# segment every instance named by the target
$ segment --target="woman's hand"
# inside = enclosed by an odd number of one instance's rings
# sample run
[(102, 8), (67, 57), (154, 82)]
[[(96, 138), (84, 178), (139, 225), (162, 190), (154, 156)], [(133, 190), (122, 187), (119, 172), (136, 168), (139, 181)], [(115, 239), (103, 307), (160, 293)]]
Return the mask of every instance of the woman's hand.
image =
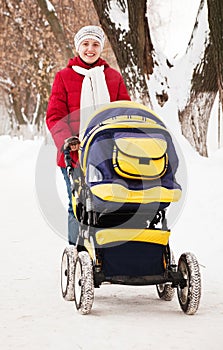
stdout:
[(65, 138), (64, 145), (64, 150), (69, 149), (71, 151), (78, 151), (80, 147), (80, 141), (78, 137), (77, 136), (73, 136), (71, 137), (70, 137), (66, 139)]

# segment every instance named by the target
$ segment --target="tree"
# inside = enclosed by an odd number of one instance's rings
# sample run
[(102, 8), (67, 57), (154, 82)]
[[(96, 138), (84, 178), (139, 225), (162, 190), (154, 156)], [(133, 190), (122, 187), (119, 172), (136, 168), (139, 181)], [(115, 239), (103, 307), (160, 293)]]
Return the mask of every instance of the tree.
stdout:
[[(122, 74), (132, 97), (152, 107), (152, 101), (148, 87), (148, 81), (154, 72), (154, 66), (159, 65), (153, 46), (151, 39), (147, 16), (147, 0), (142, 0), (138, 1), (130, 0), (126, 1), (122, 0), (113, 1), (107, 0), (103, 1), (97, 0), (93, 0), (94, 5), (98, 15), (101, 24), (110, 42), (115, 55)], [(165, 78), (163, 78), (162, 85), (162, 91), (156, 94), (159, 103), (162, 105), (168, 98), (165, 88), (166, 83)]]
[[(153, 107), (154, 94), (161, 107), (165, 104), (168, 99), (168, 78), (169, 74), (167, 69), (172, 67), (168, 61), (163, 61), (161, 55), (157, 53), (151, 40), (149, 24), (147, 18), (148, 10), (145, 0), (136, 1), (130, 0), (108, 0), (104, 1), (96, 0), (92, 0), (97, 11), (102, 26), (110, 40), (120, 68), (132, 96), (137, 99)], [(196, 63), (191, 67), (191, 71), (185, 71), (185, 75), (182, 80), (181, 88), (184, 89), (184, 85), (188, 84), (189, 88), (185, 96), (186, 100), (184, 104), (180, 103), (178, 107), (179, 111), (179, 118), (183, 134), (201, 155), (207, 156), (207, 132), (210, 115), (217, 92), (218, 91), (222, 102), (222, 82), (223, 28), (222, 24), (223, 18), (223, 4), (221, 0), (201, 0), (196, 22), (188, 48), (180, 68), (187, 66), (195, 52), (199, 54)], [(151, 80), (155, 81), (159, 84), (155, 91), (149, 90)], [(205, 17), (205, 11), (208, 6), (208, 17)], [(202, 28), (203, 30), (202, 42), (200, 35)]]
[(65, 32), (61, 25), (61, 23), (55, 11), (55, 9), (49, 1), (43, 0), (37, 0), (38, 5), (40, 8), (43, 14), (48, 22), (57, 42), (66, 61), (67, 60), (73, 56), (73, 51), (65, 34)]
[[(204, 156), (208, 156), (207, 145), (207, 135), (208, 125), (212, 108), (218, 91), (219, 93), (221, 104), (223, 101), (222, 86), (223, 43), (222, 39), (223, 35), (223, 28), (222, 24), (223, 18), (223, 4), (221, 0), (208, 0), (206, 5), (206, 1), (202, 0), (200, 6), (196, 23), (188, 48), (186, 56), (190, 56), (199, 39), (201, 41), (199, 34), (199, 25), (203, 24), (203, 48), (198, 61), (193, 68), (189, 94), (186, 104), (179, 109), (179, 117), (181, 124), (182, 132), (185, 136), (199, 153)], [(206, 17), (205, 10), (208, 10), (208, 24)]]
[(57, 51), (55, 42), (47, 24), (41, 13), (39, 8), (36, 3), (29, 0), (24, 1), (12, 0), (13, 1), (5, 0), (1, 12), (1, 21), (3, 29), (1, 33), (2, 58), (0, 62), (0, 86), (4, 93), (8, 98), (6, 102), (8, 110), (10, 116), (11, 128), (16, 133), (23, 133), (23, 130), (29, 131), (28, 137), (34, 133), (34, 127), (39, 128), (43, 123), (48, 96), (51, 87), (50, 76), (53, 66), (51, 59), (51, 55), (46, 48), (50, 46), (55, 53)]

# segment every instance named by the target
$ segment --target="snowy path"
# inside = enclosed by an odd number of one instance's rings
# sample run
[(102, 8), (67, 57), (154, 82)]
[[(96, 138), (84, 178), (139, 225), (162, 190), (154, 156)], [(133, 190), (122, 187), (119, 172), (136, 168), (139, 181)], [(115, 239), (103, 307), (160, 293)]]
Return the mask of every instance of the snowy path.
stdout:
[[(223, 189), (216, 197), (217, 185), (222, 177), (219, 173), (217, 160), (222, 162), (223, 157), (207, 164), (203, 161), (193, 163), (193, 171), (196, 171), (188, 196), (191, 204), (186, 205), (179, 221), (174, 228), (172, 239), (176, 257), (186, 250), (194, 251), (199, 261), (207, 267), (201, 268), (203, 289), (201, 304), (198, 313), (194, 316), (186, 316), (181, 312), (176, 295), (172, 303), (158, 300), (154, 286), (145, 287), (113, 286), (105, 285), (95, 291), (95, 299), (91, 315), (82, 316), (77, 313), (72, 302), (65, 302), (60, 295), (60, 259), (66, 242), (52, 231), (41, 216), (36, 199), (34, 185), (35, 165), (40, 143), (28, 141), (22, 143), (5, 137), (0, 137), (0, 158), (1, 170), (0, 174), (1, 214), (0, 260), (1, 264), (0, 333), (0, 346), (2, 350), (44, 350), (81, 349), (88, 350), (101, 348), (106, 349), (134, 349), (147, 350), (160, 348), (182, 350), (186, 349), (219, 350), (223, 348), (222, 328), (223, 310), (222, 292), (223, 288), (222, 272), (220, 267), (222, 251), (221, 216)], [(206, 193), (207, 202), (202, 200), (199, 173), (211, 167), (210, 174), (216, 169), (216, 188)], [(199, 204), (200, 210), (194, 219), (193, 214)], [(189, 230), (193, 224), (195, 237)], [(209, 221), (214, 214), (214, 222)], [(198, 195), (194, 193), (196, 188)]]

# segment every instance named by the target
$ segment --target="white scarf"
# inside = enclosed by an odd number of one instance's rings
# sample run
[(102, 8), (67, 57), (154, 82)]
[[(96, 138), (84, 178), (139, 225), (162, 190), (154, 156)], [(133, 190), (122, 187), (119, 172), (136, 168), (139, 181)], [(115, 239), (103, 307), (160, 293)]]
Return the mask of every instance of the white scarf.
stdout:
[(98, 108), (102, 105), (110, 102), (110, 97), (105, 79), (104, 70), (104, 66), (99, 66), (89, 69), (85, 69), (79, 66), (72, 66), (73, 70), (78, 73), (85, 76), (82, 85), (80, 104), (80, 123), (79, 138), (82, 139), (85, 130), (90, 120), (91, 114)]

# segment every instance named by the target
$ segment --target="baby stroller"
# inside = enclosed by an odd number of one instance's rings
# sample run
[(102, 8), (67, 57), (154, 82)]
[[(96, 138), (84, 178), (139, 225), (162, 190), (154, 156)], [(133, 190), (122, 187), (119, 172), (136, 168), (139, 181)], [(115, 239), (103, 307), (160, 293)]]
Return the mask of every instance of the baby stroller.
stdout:
[(126, 101), (111, 103), (91, 116), (83, 137), (79, 154), (81, 173), (80, 177), (72, 181), (72, 202), (74, 213), (79, 222), (79, 233), (76, 247), (70, 246), (63, 251), (61, 270), (61, 284), (62, 294), (65, 300), (73, 300), (79, 313), (88, 314), (91, 310), (94, 298), (94, 290), (105, 283), (128, 285), (156, 285), (158, 297), (168, 301), (172, 300), (176, 288), (180, 306), (183, 312), (190, 315), (196, 313), (199, 305), (201, 290), (201, 280), (198, 262), (195, 256), (191, 253), (185, 253), (181, 255), (177, 265), (169, 245), (170, 230), (167, 223), (166, 211), (171, 204), (180, 200), (182, 190), (180, 185), (176, 182), (175, 176), (178, 166), (178, 158), (170, 134), (160, 118), (142, 104)]

